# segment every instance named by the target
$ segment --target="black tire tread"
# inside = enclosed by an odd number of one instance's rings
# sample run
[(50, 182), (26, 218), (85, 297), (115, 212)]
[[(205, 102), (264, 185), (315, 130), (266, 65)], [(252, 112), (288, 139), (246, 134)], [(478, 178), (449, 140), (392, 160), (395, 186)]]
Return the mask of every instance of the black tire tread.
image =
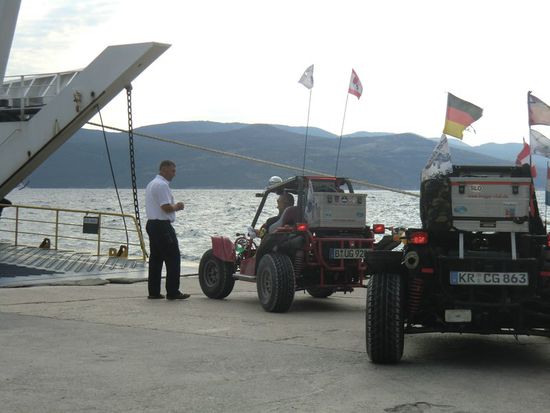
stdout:
[[(235, 267), (234, 263), (222, 261), (214, 255), (213, 250), (209, 249), (202, 256), (199, 266), (199, 283), (204, 294), (208, 297), (214, 299), (222, 299), (228, 296), (232, 291), (234, 287), (235, 281), (233, 277)], [(216, 265), (219, 276), (219, 283), (213, 288), (207, 285), (205, 281), (205, 267), (209, 261)]]
[(372, 275), (368, 285), (366, 305), (366, 341), (367, 353), (372, 362), (388, 364), (398, 362), (402, 357), (404, 345), (403, 293), (403, 282), (399, 274), (382, 273)]
[[(268, 312), (282, 313), (288, 311), (293, 302), (295, 293), (295, 285), (293, 265), (290, 259), (287, 255), (276, 253), (268, 253), (263, 256), (259, 264), (257, 277), (261, 275), (266, 265), (274, 274), (272, 281), (272, 295), (267, 303), (263, 303), (261, 299), (260, 300), (263, 308)], [(259, 297), (261, 295), (259, 281), (261, 280), (257, 280), (258, 293)]]

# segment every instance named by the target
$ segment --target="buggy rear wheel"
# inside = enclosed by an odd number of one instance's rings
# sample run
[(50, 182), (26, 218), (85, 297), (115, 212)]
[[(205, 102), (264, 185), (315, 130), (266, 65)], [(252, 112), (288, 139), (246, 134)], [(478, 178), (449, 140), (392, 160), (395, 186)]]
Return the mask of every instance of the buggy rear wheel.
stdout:
[(265, 311), (270, 312), (278, 312), (280, 313), (288, 311), (293, 301), (295, 292), (295, 287), (293, 266), (289, 257), (285, 255), (276, 253), (268, 253), (263, 256), (259, 264), (256, 279), (258, 296), (261, 304)]
[(317, 298), (326, 298), (333, 294), (334, 292), (335, 291), (331, 288), (327, 287), (310, 287), (306, 288), (306, 290), (312, 297)]
[(212, 249), (208, 249), (202, 256), (199, 267), (199, 280), (202, 291), (207, 297), (215, 299), (222, 299), (228, 296), (231, 292), (234, 286), (235, 281), (233, 277), (235, 266), (232, 262), (225, 262), (214, 256)]
[(366, 311), (366, 345), (367, 353), (371, 361), (375, 363), (396, 363), (402, 358), (404, 343), (403, 279), (399, 274), (388, 273), (372, 274), (367, 288)]

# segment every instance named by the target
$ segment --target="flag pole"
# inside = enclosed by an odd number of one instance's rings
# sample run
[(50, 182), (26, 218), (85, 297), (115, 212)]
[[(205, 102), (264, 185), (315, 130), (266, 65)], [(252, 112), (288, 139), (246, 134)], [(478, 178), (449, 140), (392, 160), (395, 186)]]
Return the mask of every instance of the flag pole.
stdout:
[(548, 178), (549, 180), (548, 173), (549, 167), (549, 163), (547, 160), (547, 168), (546, 173), (547, 177), (546, 179), (545, 198), (545, 222), (544, 220), (545, 228), (545, 232), (547, 232), (547, 219), (548, 199), (549, 194), (548, 193)]
[(306, 150), (307, 151), (308, 131), (309, 127), (310, 111), (311, 104), (312, 88), (308, 89), (310, 90), (309, 98), (306, 127), (305, 137), (304, 152), (303, 159), (302, 176), (306, 175), (305, 174)]
[(340, 135), (339, 140), (336, 164), (334, 176), (336, 177), (337, 175), (339, 160), (341, 145), (342, 138), (346, 113), (349, 96), (349, 91), (346, 95), (346, 99), (344, 112)]

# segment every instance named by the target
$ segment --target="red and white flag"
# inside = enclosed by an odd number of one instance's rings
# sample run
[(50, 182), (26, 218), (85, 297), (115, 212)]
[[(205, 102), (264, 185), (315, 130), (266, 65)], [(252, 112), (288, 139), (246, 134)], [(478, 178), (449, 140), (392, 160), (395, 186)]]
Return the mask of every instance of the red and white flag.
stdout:
[(352, 71), (348, 92), (349, 93), (355, 96), (359, 99), (362, 94), (363, 90), (363, 87), (355, 71), (352, 68)]
[(550, 125), (550, 107), (544, 102), (538, 98), (533, 95), (529, 91), (528, 96), (529, 125)]
[[(517, 166), (520, 166), (524, 164), (531, 164), (531, 150), (529, 144), (523, 140), (523, 147), (519, 153), (518, 154), (515, 162)], [(534, 179), (537, 175), (536, 169), (535, 165), (531, 165), (531, 175)]]
[(516, 158), (516, 162), (515, 162), (517, 166), (520, 166), (526, 163), (529, 163), (530, 151), (530, 146), (523, 139), (523, 146), (521, 150), (518, 154)]

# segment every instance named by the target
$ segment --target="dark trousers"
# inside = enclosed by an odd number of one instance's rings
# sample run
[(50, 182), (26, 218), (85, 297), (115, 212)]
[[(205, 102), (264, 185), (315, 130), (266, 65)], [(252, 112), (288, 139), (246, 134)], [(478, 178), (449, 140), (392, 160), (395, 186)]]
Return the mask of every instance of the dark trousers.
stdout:
[(146, 230), (149, 237), (150, 249), (148, 276), (148, 289), (149, 295), (158, 295), (161, 291), (161, 278), (163, 263), (166, 263), (166, 293), (169, 295), (177, 294), (179, 290), (181, 257), (177, 237), (174, 229), (169, 221), (157, 220), (148, 220), (146, 224)]

